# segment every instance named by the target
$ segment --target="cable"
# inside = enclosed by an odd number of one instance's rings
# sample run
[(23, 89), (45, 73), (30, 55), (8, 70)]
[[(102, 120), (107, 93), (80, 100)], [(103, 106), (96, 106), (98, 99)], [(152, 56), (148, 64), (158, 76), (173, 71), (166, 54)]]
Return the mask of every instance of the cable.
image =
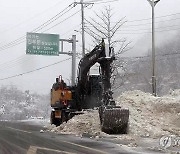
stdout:
[[(14, 41), (7, 44), (1, 47), (0, 46), (0, 51), (3, 50), (7, 49), (4, 47), (7, 47), (8, 45), (8, 47), (12, 45), (13, 46), (11, 47), (16, 46), (16, 43), (17, 41), (21, 41), (21, 40), (25, 39), (26, 36), (22, 36), (24, 37), (21, 37), (16, 40), (14, 40)], [(158, 17), (155, 18), (168, 17), (166, 16), (171, 16), (175, 15), (180, 14), (180, 13), (176, 13), (172, 14)], [(133, 22), (137, 21), (148, 20), (146, 19), (142, 19), (138, 20), (128, 21), (129, 22)], [(58, 15), (55, 15), (55, 16), (48, 20), (47, 22), (50, 20), (56, 18), (54, 17)], [(67, 8), (72, 5), (71, 3)], [(175, 19), (170, 19), (173, 20), (179, 19), (177, 18)], [(62, 11), (60, 12), (63, 12), (66, 8)], [(18, 46), (20, 43), (17, 44)], [(45, 24), (44, 22), (43, 26)], [(149, 19), (151, 19), (150, 17)], [(169, 19), (168, 21), (170, 21)], [(162, 22), (164, 22), (163, 20)], [(15, 42), (15, 45), (14, 44)]]
[[(72, 2), (69, 6), (68, 4), (68, 7), (67, 7), (63, 10), (51, 18), (47, 21), (45, 22), (41, 25), (33, 30), (32, 31), (32, 32), (36, 32), (42, 29), (58, 19), (58, 18), (62, 16), (71, 10), (73, 7), (69, 9), (68, 8), (71, 6), (72, 6), (73, 3)], [(17, 41), (18, 42), (17, 46), (19, 43), (19, 41), (21, 41), (25, 39), (26, 37), (26, 35), (23, 35), (23, 36), (7, 44), (0, 47), (0, 51), (3, 50), (7, 49), (5, 48), (7, 47), (16, 45)], [(67, 11), (65, 13), (62, 12)], [(66, 11), (67, 8), (68, 10)]]
[[(67, 20), (75, 15), (79, 12), (80, 12), (80, 10), (76, 12), (67, 18), (60, 22), (47, 29), (41, 32), (45, 32), (55, 27), (56, 26), (57, 26), (63, 22)], [(0, 49), (0, 51), (5, 50), (9, 48), (13, 47), (25, 42), (25, 40), (24, 40), (20, 42), (17, 42), (17, 43), (10, 45), (12, 46), (7, 46), (6, 48)], [(24, 36), (24, 38), (25, 38), (25, 37)]]
[(76, 27), (78, 27), (82, 24), (79, 24), (75, 26), (71, 29), (60, 35), (63, 36), (66, 34), (67, 34), (73, 30), (74, 31)]
[(38, 68), (27, 72), (22, 73), (15, 75), (4, 78), (2, 78), (0, 79), (1, 81), (13, 78), (27, 74), (29, 74), (43, 69), (56, 65), (65, 61), (67, 61), (71, 59), (72, 58), (69, 58), (64, 60), (48, 65), (47, 65), (43, 67)]
[[(162, 16), (155, 17), (155, 19), (163, 18), (172, 16), (176, 15), (180, 15), (180, 13), (172, 13), (174, 14), (170, 14)], [(152, 18), (147, 18), (143, 19), (139, 19), (127, 21), (128, 22), (136, 22), (148, 20), (152, 20)]]
[[(76, 12), (75, 13), (64, 20), (55, 25), (44, 31), (42, 32), (44, 32), (56, 26), (70, 18), (78, 13), (80, 10)], [(26, 41), (24, 41), (22, 42), (21, 42), (17, 44), (16, 45), (20, 44), (24, 42)], [(8, 67), (7, 67), (5, 68), (10, 68)], [(77, 24), (77, 26), (78, 26), (78, 25)], [(12, 46), (11, 45), (11, 47), (12, 47)], [(9, 48), (10, 48), (10, 47), (9, 46)], [(18, 58), (17, 57), (17, 59), (18, 59)], [(10, 62), (11, 64), (11, 61)], [(14, 68), (14, 65), (13, 66)]]
[[(64, 12), (69, 6), (67, 7), (62, 11), (47, 21), (38, 27), (33, 30), (32, 31), (32, 32), (36, 32), (42, 29), (50, 24), (55, 21), (59, 18), (60, 13)], [(2, 50), (6, 47), (13, 44), (17, 42), (25, 39), (26, 37), (26, 35), (23, 36), (16, 40), (8, 44), (1, 47), (0, 48)], [(61, 15), (60, 18), (62, 16), (71, 10), (73, 8), (70, 8), (70, 9)]]
[[(70, 5), (62, 11), (50, 19), (47, 22), (43, 23), (43, 24), (32, 31), (32, 32), (36, 32), (44, 28), (44, 27), (47, 27), (48, 25), (57, 20), (59, 17), (62, 17), (63, 15), (70, 11), (73, 7), (70, 8), (69, 7), (73, 4)], [(69, 8), (65, 13), (64, 11), (68, 8)], [(62, 12), (63, 14), (61, 14)], [(64, 13), (63, 12), (64, 12)], [(61, 14), (61, 15), (60, 14)], [(60, 15), (60, 16), (59, 16)]]
[[(128, 29), (122, 28), (123, 30), (120, 29), (116, 31), (144, 31), (147, 30), (145, 31), (151, 30), (151, 28), (147, 29)], [(160, 27), (155, 28), (155, 30), (162, 29), (164, 29), (174, 27), (179, 27), (180, 25), (170, 25), (172, 26)], [(172, 30), (170, 29), (169, 29), (167, 30)]]
[(1, 73), (3, 69), (4, 70), (16, 67), (18, 63), (18, 66), (20, 64), (24, 64), (25, 62), (25, 64), (33, 59), (31, 58), (33, 57), (28, 57), (25, 59), (24, 60), (25, 56), (21, 56), (23, 57), (19, 59), (18, 58), (14, 60), (12, 60), (13, 62), (10, 61), (7, 65), (3, 64), (6, 66), (0, 66)]
[[(141, 26), (146, 25), (151, 25), (153, 23), (149, 22), (150, 23), (144, 23), (132, 25), (126, 25), (128, 22), (129, 21), (125, 22), (123, 26), (129, 27), (133, 27), (136, 26), (134, 27), (139, 26), (137, 27)], [(172, 19), (160, 21), (156, 21), (155, 23), (161, 23), (174, 20), (179, 20), (180, 18), (174, 18), (176, 19)], [(117, 23), (115, 22), (110, 22), (113, 23)], [(89, 25), (88, 27), (90, 27)]]
[(0, 66), (6, 65), (17, 60), (21, 59), (24, 55), (20, 56), (15, 59), (4, 63), (0, 63)]
[(74, 16), (82, 10), (80, 10), (76, 12), (65, 19), (58, 23), (47, 29), (42, 32), (45, 32), (57, 26), (63, 22), (69, 19)]
[[(135, 59), (148, 58), (151, 58), (151, 56), (149, 55), (145, 56), (141, 56), (133, 57), (127, 57), (123, 56), (120, 58), (124, 58)], [(161, 54), (155, 56), (157, 57), (170, 56), (176, 55), (180, 55), (180, 53), (169, 53), (165, 54)]]
[(108, 3), (118, 1), (120, 0), (108, 0), (110, 1), (102, 2), (96, 2), (93, 4), (97, 4)]
[[(80, 10), (76, 12), (67, 18), (58, 23), (47, 29), (41, 32), (45, 32), (57, 26), (63, 22), (67, 20), (75, 15), (80, 12)], [(0, 49), (0, 51), (5, 50), (12, 47), (16, 46), (26, 41), (24, 40), (20, 42), (17, 42), (17, 43), (10, 45), (12, 46), (8, 46), (5, 48)], [(27, 36), (23, 37), (26, 38), (26, 37)]]
[[(117, 30), (118, 31), (136, 31), (147, 30), (151, 30), (151, 28), (147, 29), (126, 29), (125, 25), (124, 28), (122, 25), (121, 29)], [(179, 28), (179, 25), (172, 25), (170, 26), (158, 27), (154, 29), (160, 29), (164, 28), (177, 27), (178, 26)], [(88, 26), (85, 27), (94, 27), (90, 25)], [(87, 24), (88, 24), (88, 23), (87, 22)], [(128, 28), (128, 27), (127, 26), (127, 28)], [(124, 30), (121, 30), (122, 29)]]
[(91, 1), (86, 1), (86, 3), (91, 3), (96, 2), (103, 1), (105, 0), (93, 0)]
[(59, 2), (52, 6), (39, 13), (28, 19), (15, 25), (12, 27), (0, 32), (1, 33), (3, 33), (11, 30), (16, 28), (25, 23), (33, 19), (38, 17), (39, 16), (43, 14), (49, 10), (53, 8), (59, 4), (63, 2), (62, 1), (65, 1), (63, 0), (62, 0)]
[[(144, 25), (148, 25), (153, 24), (151, 22), (149, 23), (144, 23), (133, 25), (127, 25), (127, 27), (140, 26)], [(174, 18), (176, 19), (172, 19), (160, 21), (155, 21), (155, 23), (161, 23), (174, 20), (179, 20), (180, 18)], [(125, 24), (129, 22), (127, 20), (127, 22)], [(114, 23), (115, 23), (115, 22), (114, 21)]]

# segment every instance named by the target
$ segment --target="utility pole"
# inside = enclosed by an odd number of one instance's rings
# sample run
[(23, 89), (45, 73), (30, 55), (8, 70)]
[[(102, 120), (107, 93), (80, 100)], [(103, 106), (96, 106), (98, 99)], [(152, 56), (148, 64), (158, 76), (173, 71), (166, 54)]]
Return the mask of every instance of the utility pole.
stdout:
[(85, 29), (84, 28), (84, 7), (83, 0), (81, 0), (81, 8), (82, 22), (82, 56), (86, 55), (85, 54), (85, 37), (84, 33)]
[(156, 88), (156, 78), (155, 65), (156, 67), (155, 62), (156, 62), (155, 59), (155, 26), (154, 22), (155, 24), (154, 19), (155, 19), (154, 16), (155, 18), (154, 14), (154, 10), (156, 5), (160, 0), (155, 0), (157, 1), (153, 0), (147, 0), (150, 4), (152, 8), (152, 92), (155, 97), (157, 95)]
[(84, 15), (84, 7), (87, 7), (88, 5), (92, 5), (95, 3), (83, 2), (83, 0), (79, 1), (81, 2), (74, 2), (74, 5), (80, 4), (81, 6), (81, 15), (82, 21), (81, 19), (82, 29), (82, 58), (85, 54), (85, 30)]

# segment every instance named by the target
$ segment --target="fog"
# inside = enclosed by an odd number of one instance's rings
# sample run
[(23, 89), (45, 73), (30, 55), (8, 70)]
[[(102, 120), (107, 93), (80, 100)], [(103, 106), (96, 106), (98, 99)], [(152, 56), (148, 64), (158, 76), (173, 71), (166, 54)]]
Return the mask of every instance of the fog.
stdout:
[[(56, 65), (37, 71), (16, 77), (5, 79), (12, 76), (28, 72), (68, 58), (71, 58), (66, 55), (61, 55), (58, 57), (26, 55), (26, 44), (25, 39), (18, 41), (14, 44), (12, 42), (16, 40), (30, 32), (60, 12), (69, 5), (75, 1), (71, 0), (55, 0), (51, 1), (45, 0), (15, 0), (17, 1), (9, 0), (4, 1), (0, 0), (0, 16), (1, 20), (0, 25), (0, 54), (1, 52), (0, 61), (0, 86), (5, 85), (16, 85), (23, 90), (29, 90), (35, 92), (44, 94), (49, 93), (51, 86), (58, 75), (62, 74), (67, 84), (71, 78), (71, 60), (66, 61)], [(90, 16), (96, 18), (94, 11), (98, 13), (106, 6), (111, 5), (114, 15), (113, 19), (115, 23), (120, 18), (125, 17), (126, 23), (122, 27), (118, 33), (119, 38), (125, 38), (131, 42), (132, 49), (121, 56), (127, 57), (132, 56), (145, 56), (151, 47), (151, 7), (146, 0), (122, 0), (106, 3), (109, 0), (99, 1), (97, 0), (93, 6), (88, 6), (85, 10), (85, 18), (90, 20)], [(179, 9), (180, 11), (180, 0), (162, 0), (155, 6), (156, 36), (156, 46), (161, 47), (178, 36), (178, 28), (180, 16)], [(60, 17), (50, 25), (38, 31), (48, 33), (59, 34), (61, 38), (69, 39), (73, 35), (77, 35), (77, 52), (81, 53), (81, 34), (73, 30), (81, 30), (80, 23), (81, 25), (81, 14), (79, 12), (64, 22), (61, 22), (73, 14), (80, 10), (80, 5), (77, 5), (76, 7)], [(90, 43), (91, 45), (92, 43), (90, 38), (86, 33), (86, 48), (91, 49)], [(71, 51), (71, 45), (67, 43), (65, 46), (65, 51)], [(57, 24), (58, 25), (50, 29), (50, 27)]]

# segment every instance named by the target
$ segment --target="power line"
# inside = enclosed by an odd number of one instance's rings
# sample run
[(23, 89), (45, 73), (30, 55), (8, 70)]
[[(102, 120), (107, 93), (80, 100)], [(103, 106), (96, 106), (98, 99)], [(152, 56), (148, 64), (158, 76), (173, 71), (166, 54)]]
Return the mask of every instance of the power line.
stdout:
[[(122, 56), (121, 58), (135, 59), (149, 58), (151, 58), (151, 56), (149, 55), (145, 56), (140, 56), (132, 57), (128, 57)], [(171, 53), (161, 54), (156, 55), (156, 57), (170, 56), (179, 55), (180, 55), (180, 53), (176, 52), (175, 53)]]
[[(129, 27), (123, 26), (125, 27), (123, 27), (122, 25), (122, 28), (116, 31), (136, 31), (146, 30), (150, 30), (150, 28), (148, 29), (125, 29)], [(175, 27), (179, 27), (180, 25), (169, 25), (171, 26), (166, 26), (154, 28), (157, 29), (168, 28)], [(85, 27), (95, 27), (90, 25), (88, 26)], [(88, 23), (87, 22), (87, 24), (88, 24)], [(97, 26), (96, 25), (96, 27), (97, 27)], [(122, 29), (123, 29), (124, 30), (122, 30)]]
[[(44, 31), (42, 32), (44, 32), (56, 26), (70, 18), (75, 15), (79, 12), (80, 12), (80, 10), (76, 12), (72, 15), (60, 22), (55, 25), (54, 25), (48, 29), (47, 29)], [(14, 45), (15, 46), (24, 42), (26, 41), (23, 41), (19, 43)], [(9, 66), (13, 65), (13, 67), (16, 66), (11, 63), (12, 61), (9, 62), (10, 63), (12, 64)], [(16, 61), (19, 62), (18, 58), (14, 60), (13, 61), (14, 61), (18, 60)], [(10, 67), (5, 67), (5, 68), (9, 68)], [(79, 26), (78, 24), (77, 26)], [(11, 47), (12, 47), (12, 46), (11, 45)], [(10, 48), (10, 47), (9, 46), (9, 48)], [(4, 69), (4, 68), (3, 68), (3, 69)]]
[[(25, 36), (22, 37), (18, 39), (18, 41), (22, 41), (21, 42), (17, 42), (17, 40), (15, 41), (14, 42), (9, 44), (5, 47), (4, 48), (0, 48), (0, 51), (5, 50), (9, 48), (11, 48), (20, 44), (26, 41), (24, 39), (27, 37)], [(66, 18), (60, 22), (43, 31), (41, 32), (45, 32), (57, 26), (70, 18), (74, 16), (79, 12), (80, 12), (80, 10), (78, 11)]]
[(95, 4), (97, 4), (108, 3), (118, 1), (120, 0), (108, 0), (110, 1), (100, 2), (95, 2)]
[(45, 30), (42, 32), (45, 32), (57, 26), (67, 20), (79, 13), (81, 10), (79, 10), (77, 11), (73, 14), (68, 17), (60, 22)]
[[(11, 67), (9, 67), (9, 65), (8, 64), (10, 64), (10, 66), (12, 66), (15, 67), (15, 65), (14, 65), (15, 63), (19, 63), (20, 62), (21, 63), (21, 60), (23, 60), (24, 56), (21, 56), (11, 61), (13, 61), (5, 62), (6, 63), (0, 64), (0, 67), (6, 65), (5, 67), (3, 67), (3, 70), (4, 68), (11, 68)], [(61, 35), (61, 36), (70, 32), (72, 30), (67, 31), (67, 32)], [(79, 26), (79, 24), (73, 27), (76, 27)], [(20, 43), (23, 43), (24, 41)], [(12, 62), (15, 62), (15, 63)], [(79, 11), (78, 11), (79, 12)], [(66, 20), (67, 20), (67, 19)], [(60, 23), (59, 23), (60, 24)], [(74, 28), (73, 28), (74, 29)], [(29, 60), (28, 60), (29, 61)], [(8, 65), (8, 66), (7, 66)], [(0, 69), (1, 70), (1, 69)]]
[[(149, 34), (153, 32), (147, 30), (152, 30), (150, 29), (125, 29), (125, 27), (116, 31), (121, 33), (115, 33), (118, 34)], [(175, 31), (180, 30), (180, 28), (176, 28), (168, 29), (167, 28), (175, 27), (179, 27), (179, 25), (170, 25), (172, 26), (160, 27), (154, 28), (157, 30), (155, 32), (164, 32)], [(138, 31), (147, 31), (145, 32), (136, 32)], [(92, 26), (85, 26), (88, 27), (94, 27)], [(165, 29), (163, 30), (158, 30), (159, 29)]]
[[(127, 27), (139, 26), (146, 25), (151, 25), (153, 23), (149, 22), (151, 23), (144, 23), (133, 25), (127, 25)], [(178, 20), (180, 19), (180, 18), (173, 18), (175, 19), (170, 19), (161, 21), (157, 21), (154, 23), (161, 23), (169, 21)], [(129, 22), (127, 20), (127, 22), (125, 24)]]
[[(74, 6), (71, 5), (74, 3), (71, 4), (62, 11), (47, 21), (32, 31), (34, 32), (38, 31), (44, 28), (45, 27), (46, 27), (50, 24), (58, 19), (71, 10)], [(67, 11), (65, 10), (68, 9)], [(72, 8), (69, 8), (70, 7)]]
[[(47, 29), (41, 32), (45, 32), (57, 26), (67, 20), (75, 15), (80, 12), (80, 10), (71, 15), (67, 18), (66, 18), (60, 22)], [(9, 48), (13, 47), (25, 42), (25, 40), (24, 40), (26, 37), (25, 35), (24, 37), (23, 41), (21, 37), (22, 42), (21, 40), (21, 42), (16, 42), (9, 46), (8, 46), (5, 48), (0, 49), (0, 51), (5, 50)], [(19, 38), (19, 40), (20, 40), (20, 39)]]
[(1, 67), (5, 68), (9, 66), (9, 65), (13, 65), (13, 64), (22, 60), (23, 60), (24, 56), (25, 55), (21, 56), (17, 58), (7, 62), (3, 63), (0, 64), (0, 69)]
[(0, 64), (0, 69), (2, 73), (2, 70), (7, 70), (5, 69), (13, 68), (17, 66), (17, 64), (24, 64), (32, 60), (31, 56), (29, 59), (29, 57), (25, 59), (24, 60), (25, 56), (22, 56), (22, 58), (18, 58), (11, 61), (5, 63), (1, 65)]
[[(125, 29), (125, 27), (121, 29), (124, 29), (122, 30), (120, 29), (116, 31), (147, 31), (152, 29), (148, 28), (150, 29)], [(161, 27), (154, 28), (158, 30), (159, 29), (165, 29), (173, 27), (179, 27), (180, 25), (173, 25), (169, 26)], [(171, 30), (170, 28), (169, 30)]]
[[(57, 14), (53, 17), (47, 21), (45, 22), (41, 25), (33, 30), (32, 31), (32, 32), (36, 32), (47, 26), (58, 19), (58, 18), (62, 16), (66, 13), (70, 11), (72, 8), (71, 8), (67, 11), (64, 13), (63, 13), (69, 6), (64, 9), (64, 10)], [(1, 47), (0, 48), (2, 50), (8, 46), (20, 41), (25, 39), (26, 37), (26, 35), (23, 36), (12, 42), (8, 44)], [(60, 16), (59, 16), (62, 12), (63, 14)]]
[[(156, 19), (168, 17), (178, 15), (180, 15), (180, 13), (175, 13), (166, 15), (162, 16), (159, 16), (155, 17)], [(151, 20), (153, 18), (146, 18), (142, 19), (139, 19), (127, 21), (128, 22), (135, 22), (142, 21)]]
[(85, 1), (88, 3), (92, 3), (101, 1), (105, 1), (103, 0), (92, 0), (90, 1)]
[(65, 1), (63, 0), (62, 0), (59, 2), (52, 6), (39, 13), (28, 19), (15, 25), (12, 27), (0, 32), (1, 33), (3, 33), (9, 31), (18, 27), (23, 24), (28, 22), (35, 18), (36, 18), (41, 15), (45, 13), (49, 10), (53, 8), (59, 4), (63, 2), (62, 1)]
[(86, 1), (89, 3), (93, 3), (97, 4), (106, 3), (117, 1), (120, 1), (118, 0), (104, 0), (106, 1), (102, 0), (94, 0), (90, 1)]
[[(7, 49), (6, 48), (6, 47), (10, 48), (12, 46), (13, 47), (20, 44), (24, 42), (24, 41), (20, 43), (19, 42), (19, 41), (24, 40), (26, 36), (25, 35), (7, 44), (0, 47), (0, 51), (3, 50)], [(59, 14), (65, 10), (70, 6), (73, 4), (71, 4), (62, 11), (50, 19), (46, 22), (37, 28), (32, 31), (38, 30), (38, 28), (42, 28), (41, 29), (43, 28), (41, 26), (43, 25), (47, 25), (45, 24), (54, 19), (56, 19), (56, 18)], [(155, 17), (158, 18), (170, 16), (176, 15), (180, 14), (180, 13), (173, 13), (175, 14), (171, 14), (163, 16)], [(152, 19), (150, 18), (146, 19), (142, 19), (130, 21), (126, 21), (128, 22), (132, 22), (146, 20)], [(163, 21), (159, 21), (159, 22), (163, 22), (168, 21), (180, 19), (180, 18), (175, 18), (177, 19), (171, 19)], [(128, 25), (131, 26), (140, 26), (138, 25)], [(148, 24), (152, 24), (150, 23), (145, 23)], [(49, 22), (48, 26), (50, 24)], [(139, 24), (142, 25), (144, 24)]]
[(2, 80), (0, 81), (9, 79), (13, 78), (27, 74), (29, 74), (43, 69), (56, 65), (65, 61), (67, 61), (71, 59), (72, 58), (67, 58), (67, 59), (60, 61), (57, 62), (49, 65), (47, 65), (43, 67), (38, 68), (30, 71), (18, 74), (4, 78), (1, 78), (0, 80)]
[(81, 24), (79, 24), (75, 26), (74, 27), (60, 35), (63, 36), (64, 36), (64, 35), (69, 33), (75, 30), (75, 28), (79, 27)]
[[(137, 22), (146, 20), (150, 20), (153, 18), (147, 18), (145, 19), (139, 19), (126, 21), (126, 23), (133, 22)], [(164, 22), (175, 20), (179, 20), (180, 18), (172, 18), (174, 19), (169, 19), (161, 21), (155, 21), (155, 23), (159, 23)], [(175, 14), (171, 14), (163, 16), (155, 17), (156, 18), (162, 18), (175, 15), (180, 15), (180, 13), (173, 13)], [(149, 23), (144, 23), (133, 25), (127, 25), (130, 26), (138, 26), (152, 24), (151, 22)], [(117, 23), (114, 21), (110, 22), (113, 23)]]
[[(57, 14), (51, 18), (47, 21), (42, 24), (33, 30), (32, 31), (32, 32), (36, 32), (46, 27), (51, 24), (51, 23), (55, 21), (59, 18), (61, 17), (72, 9), (74, 7), (70, 7), (72, 8), (68, 9), (73, 3), (71, 3), (71, 4), (67, 6), (67, 7)], [(7, 44), (0, 47), (0, 51), (9, 48), (9, 46), (13, 46), (12, 47), (15, 45), (16, 47), (16, 44), (19, 45), (19, 41), (21, 41), (25, 39), (26, 37), (26, 35), (23, 35), (23, 36)]]
[[(163, 30), (156, 30), (155, 32), (161, 33), (162, 32), (167, 32), (180, 30), (180, 28), (173, 28), (175, 29)], [(147, 32), (143, 32), (135, 33), (124, 33), (126, 31), (122, 31), (123, 33), (116, 33), (119, 34), (151, 34), (152, 32), (151, 31)]]

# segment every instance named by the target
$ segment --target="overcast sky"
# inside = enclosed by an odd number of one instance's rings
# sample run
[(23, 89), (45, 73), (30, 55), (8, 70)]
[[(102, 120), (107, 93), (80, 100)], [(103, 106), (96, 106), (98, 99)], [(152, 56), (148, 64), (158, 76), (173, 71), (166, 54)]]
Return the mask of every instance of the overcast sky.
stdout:
[[(27, 72), (71, 57), (64, 55), (60, 55), (59, 57), (37, 56), (25, 55), (26, 45), (25, 39), (21, 38), (25, 36), (27, 32), (30, 32), (64, 9), (74, 1), (72, 0), (0, 0), (0, 54), (1, 52), (0, 61), (0, 79)], [(102, 3), (110, 0), (97, 0), (93, 6), (88, 6), (85, 10), (85, 15), (86, 19), (93, 17), (95, 18), (94, 12), (99, 13), (104, 7), (109, 5), (113, 8), (114, 18), (113, 17), (114, 22), (119, 19), (124, 17), (127, 22), (118, 32), (118, 37), (125, 38), (130, 41), (133, 48), (123, 56), (144, 56), (151, 46), (151, 7), (147, 1), (148, 0), (122, 0), (106, 3)], [(5, 85), (16, 85), (23, 90), (29, 90), (40, 93), (48, 93), (55, 79), (58, 75), (62, 74), (66, 82), (69, 82), (71, 75), (71, 60), (70, 60), (48, 68), (28, 74), (5, 80), (0, 80), (0, 86)], [(156, 45), (162, 45), (165, 40), (173, 38), (177, 34), (179, 25), (180, 13), (180, 0), (161, 0), (155, 8), (156, 24)], [(77, 36), (78, 41), (77, 46), (77, 51), (81, 52), (81, 34), (73, 30), (80, 30), (81, 18), (81, 14), (79, 12), (73, 16), (73, 14), (80, 10), (80, 5), (78, 5), (48, 26), (38, 31), (48, 33), (59, 34), (61, 38), (70, 38), (73, 34)], [(90, 49), (92, 43), (86, 33), (86, 47)], [(66, 51), (70, 51), (72, 46), (68, 43), (64, 45)], [(18, 40), (15, 44), (11, 44), (14, 40)], [(63, 22), (61, 22), (70, 16), (72, 17)], [(51, 27), (57, 24), (58, 25), (52, 28)]]

